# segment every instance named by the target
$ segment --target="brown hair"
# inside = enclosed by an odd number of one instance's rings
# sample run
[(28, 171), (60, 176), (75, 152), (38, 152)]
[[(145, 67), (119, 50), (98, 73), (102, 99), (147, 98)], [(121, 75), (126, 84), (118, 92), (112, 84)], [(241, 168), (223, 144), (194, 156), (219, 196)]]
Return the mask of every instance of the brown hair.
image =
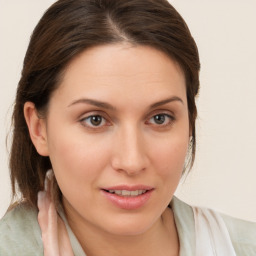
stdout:
[(42, 190), (45, 173), (52, 166), (48, 157), (44, 157), (38, 154), (30, 138), (23, 112), (25, 102), (30, 101), (34, 103), (37, 110), (43, 117), (46, 113), (47, 105), (52, 93), (57, 88), (64, 70), (68, 63), (77, 55), (86, 49), (93, 46), (121, 42), (127, 42), (137, 45), (147, 45), (161, 50), (178, 63), (185, 74), (190, 126), (193, 137), (192, 158), (193, 164), (195, 153), (195, 121), (197, 114), (195, 100), (199, 87), (199, 73), (200, 65), (197, 47), (185, 22), (175, 9), (165, 0), (60, 0), (51, 6), (41, 18), (32, 35), (24, 61), (22, 74), (17, 91), (13, 115), (13, 138), (10, 159), (11, 180), (13, 195), (16, 196), (16, 185), (21, 193), (23, 199), (36, 206), (38, 190)]

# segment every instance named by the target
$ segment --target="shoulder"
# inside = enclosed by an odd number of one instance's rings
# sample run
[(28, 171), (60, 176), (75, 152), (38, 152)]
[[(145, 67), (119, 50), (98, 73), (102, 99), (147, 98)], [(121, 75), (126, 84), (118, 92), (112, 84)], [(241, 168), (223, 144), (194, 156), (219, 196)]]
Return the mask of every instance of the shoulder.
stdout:
[(39, 226), (37, 220), (37, 210), (29, 206), (25, 203), (20, 203), (14, 208), (10, 211), (6, 213), (4, 217), (0, 221), (0, 255), (6, 255), (4, 256), (13, 255), (20, 255), (18, 256), (27, 255), (43, 255), (43, 246), (41, 240), (41, 234)]
[[(180, 237), (185, 240), (186, 244), (190, 243), (190, 250), (194, 248), (194, 244), (196, 243), (194, 238), (195, 234), (195, 218), (193, 209), (195, 208), (208, 211), (221, 217), (226, 227), (237, 256), (256, 256), (256, 223), (248, 221), (237, 219), (217, 212), (209, 209), (198, 207), (191, 206), (180, 200), (175, 196), (172, 201), (171, 205), (174, 211), (175, 219), (177, 225), (178, 231), (182, 236)], [(186, 236), (186, 240), (182, 238)], [(188, 251), (188, 250), (186, 250), (185, 256)]]
[(221, 215), (226, 225), (230, 235), (231, 240), (236, 251), (237, 255), (256, 255), (256, 223), (248, 221), (242, 220), (225, 215), (221, 214), (223, 215)]

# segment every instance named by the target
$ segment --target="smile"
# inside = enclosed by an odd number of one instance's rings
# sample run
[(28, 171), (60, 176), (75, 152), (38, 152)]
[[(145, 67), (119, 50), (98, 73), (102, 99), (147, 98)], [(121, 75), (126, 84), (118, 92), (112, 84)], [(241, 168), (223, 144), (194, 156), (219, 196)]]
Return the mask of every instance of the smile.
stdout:
[(147, 203), (150, 199), (155, 189), (152, 187), (141, 185), (137, 185), (131, 186), (119, 185), (121, 186), (117, 186), (101, 189), (103, 195), (110, 203), (116, 207), (127, 210), (135, 210), (140, 208), (147, 204)]
[(112, 194), (115, 194), (120, 196), (129, 197), (134, 197), (136, 196), (141, 195), (147, 192), (147, 190), (135, 190), (131, 191), (127, 190), (105, 190), (108, 192)]

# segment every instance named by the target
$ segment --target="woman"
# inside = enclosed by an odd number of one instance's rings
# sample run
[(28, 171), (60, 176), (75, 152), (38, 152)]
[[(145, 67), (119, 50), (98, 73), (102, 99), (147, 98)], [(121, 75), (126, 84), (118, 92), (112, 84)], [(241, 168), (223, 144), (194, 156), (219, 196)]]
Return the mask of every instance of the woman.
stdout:
[(48, 9), (35, 29), (28, 48), (18, 89), (13, 116), (14, 130), (10, 163), (12, 187), (15, 196), (17, 185), (23, 200), (7, 213), (1, 221), (0, 249), (1, 255), (159, 255), (256, 255), (255, 224), (232, 219), (208, 210), (189, 206), (172, 196), (184, 172), (192, 166), (195, 155), (195, 120), (197, 114), (195, 100), (199, 87), (199, 74), (200, 64), (196, 45), (183, 19), (166, 0), (133, 0), (129, 1), (115, 0), (60, 0)]

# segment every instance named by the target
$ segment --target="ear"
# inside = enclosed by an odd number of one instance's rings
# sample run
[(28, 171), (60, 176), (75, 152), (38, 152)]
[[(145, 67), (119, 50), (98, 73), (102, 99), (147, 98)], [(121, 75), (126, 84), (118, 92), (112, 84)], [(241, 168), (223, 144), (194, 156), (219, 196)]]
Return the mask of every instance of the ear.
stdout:
[(24, 116), (27, 124), (31, 139), (38, 153), (43, 156), (49, 156), (48, 149), (47, 135), (46, 128), (46, 123), (45, 119), (40, 118), (33, 102), (26, 102), (24, 105)]

